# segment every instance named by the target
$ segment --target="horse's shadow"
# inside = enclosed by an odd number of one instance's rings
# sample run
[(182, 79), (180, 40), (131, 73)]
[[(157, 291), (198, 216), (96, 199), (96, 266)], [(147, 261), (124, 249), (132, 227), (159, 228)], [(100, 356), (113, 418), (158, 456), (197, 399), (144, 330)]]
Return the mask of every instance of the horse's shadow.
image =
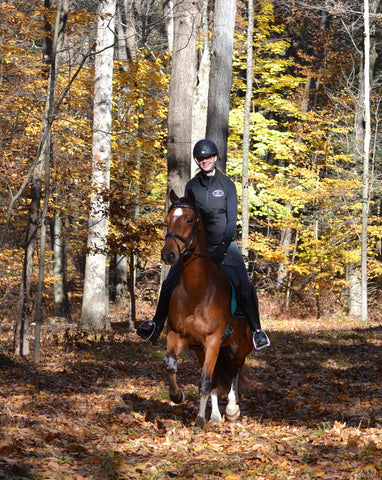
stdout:
[(194, 423), (194, 419), (197, 412), (196, 403), (196, 399), (188, 395), (182, 405), (174, 405), (168, 400), (151, 399), (147, 400), (144, 396), (139, 395), (135, 393), (126, 393), (121, 396), (124, 404), (115, 408), (115, 413), (128, 412), (133, 412), (142, 416), (146, 422), (163, 424), (161, 422), (168, 420), (179, 422), (180, 420), (185, 427), (190, 427)]

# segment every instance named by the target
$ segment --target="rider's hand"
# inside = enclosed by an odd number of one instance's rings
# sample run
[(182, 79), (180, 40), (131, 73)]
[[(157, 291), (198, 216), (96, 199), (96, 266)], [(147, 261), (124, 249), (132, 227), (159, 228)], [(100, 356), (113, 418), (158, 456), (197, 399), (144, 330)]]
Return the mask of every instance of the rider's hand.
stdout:
[(228, 245), (227, 244), (223, 242), (215, 247), (214, 256), (215, 260), (219, 263), (222, 262), (227, 251), (228, 247)]

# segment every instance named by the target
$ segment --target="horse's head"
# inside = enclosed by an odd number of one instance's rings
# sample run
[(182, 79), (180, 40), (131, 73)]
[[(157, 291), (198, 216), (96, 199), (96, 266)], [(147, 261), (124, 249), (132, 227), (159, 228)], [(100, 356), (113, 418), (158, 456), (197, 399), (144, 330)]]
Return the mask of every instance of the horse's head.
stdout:
[(183, 256), (195, 252), (198, 240), (200, 221), (200, 215), (196, 205), (195, 198), (192, 192), (188, 192), (187, 197), (179, 198), (172, 189), (169, 196), (172, 203), (170, 207), (166, 218), (167, 226), (167, 233), (164, 245), (161, 252), (162, 260), (169, 265), (173, 265)]

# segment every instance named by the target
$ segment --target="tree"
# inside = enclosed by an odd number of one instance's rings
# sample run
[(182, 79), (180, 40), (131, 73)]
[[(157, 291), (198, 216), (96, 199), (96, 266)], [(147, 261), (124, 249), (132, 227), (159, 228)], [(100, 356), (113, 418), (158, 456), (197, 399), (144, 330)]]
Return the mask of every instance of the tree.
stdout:
[[(155, 202), (156, 198), (165, 198), (165, 165), (164, 158), (166, 131), (167, 107), (166, 101), (168, 80), (168, 52), (164, 51), (164, 35), (159, 4), (140, 2), (130, 0), (122, 2), (124, 7), (120, 15), (122, 25), (117, 24), (119, 35), (118, 59), (116, 63), (114, 78), (113, 102), (117, 107), (114, 123), (113, 145), (116, 152), (111, 171), (111, 227), (109, 231), (109, 245), (111, 254), (117, 257), (111, 261), (111, 279), (115, 280), (115, 289), (110, 297), (118, 301), (126, 290), (129, 295), (129, 320), (132, 327), (136, 319), (135, 286), (138, 268), (151, 257), (159, 258), (158, 254), (163, 236), (162, 231), (158, 234), (158, 222), (159, 212), (162, 227), (163, 203)], [(121, 28), (126, 26), (127, 18), (129, 27), (121, 36)], [(125, 44), (129, 36), (128, 48)], [(134, 40), (131, 32), (135, 32)]]
[(247, 67), (246, 86), (244, 112), (243, 129), (243, 162), (242, 185), (243, 192), (242, 197), (242, 254), (246, 252), (249, 233), (249, 220), (248, 197), (248, 174), (250, 135), (250, 115), (252, 98), (253, 78), (253, 40), (254, 18), (254, 9), (253, 0), (248, 0), (248, 16), (247, 39)]
[[(208, 21), (208, 0), (202, 0), (201, 5), (201, 25), (200, 34), (198, 38), (197, 51), (198, 57), (197, 80), (194, 93), (192, 131), (192, 146), (201, 139), (206, 137), (208, 103), (209, 81), (210, 66), (211, 60)], [(191, 160), (191, 177), (193, 177), (198, 168), (195, 162)]]
[[(33, 259), (35, 251), (40, 213), (40, 207), (42, 192), (42, 175), (45, 168), (46, 173), (45, 192), (47, 206), (49, 187), (49, 166), (51, 151), (51, 130), (54, 119), (57, 74), (56, 69), (56, 53), (62, 41), (67, 12), (66, 0), (62, 0), (58, 5), (53, 43), (49, 60), (50, 67), (47, 96), (39, 146), (34, 162), (31, 189), (31, 200), (29, 208), (27, 232), (26, 237), (22, 280), (20, 289), (19, 312), (15, 328), (14, 345), (15, 355), (29, 355), (29, 325), (27, 312), (30, 294), (33, 265)], [(37, 317), (39, 326), (41, 318), (41, 306), (44, 265), (44, 248), (42, 248), (40, 264), (40, 278), (39, 293), (37, 301)], [(41, 238), (45, 247), (45, 237)], [(39, 345), (38, 332), (36, 345)], [(42, 232), (45, 227), (45, 218)]]
[(95, 67), (93, 125), (92, 172), (92, 184), (93, 190), (90, 202), (88, 248), (86, 259), (84, 289), (80, 324), (83, 329), (98, 330), (111, 328), (108, 316), (108, 306), (109, 298), (107, 284), (107, 241), (109, 218), (109, 203), (108, 199), (110, 182), (111, 133), (112, 121), (112, 92), (115, 25), (116, 0), (104, 0), (99, 3)]
[(209, 81), (209, 87), (206, 137), (214, 141), (217, 146), (220, 156), (218, 164), (225, 172), (227, 157), (227, 143), (229, 132), (228, 124), (232, 75), (233, 40), (235, 24), (236, 0), (215, 0), (214, 9), (212, 42), (211, 53), (211, 63)]
[(173, 189), (179, 196), (183, 193), (186, 183), (190, 177), (190, 168), (192, 133), (192, 113), (194, 88), (196, 83), (196, 42), (200, 19), (200, 13), (197, 2), (185, 0), (174, 4), (173, 16), (174, 20), (174, 35), (171, 62), (171, 77), (169, 89), (168, 134), (168, 151), (167, 155), (168, 173), (168, 190)]
[[(321, 312), (319, 299), (329, 279), (340, 270), (339, 259), (343, 261), (342, 242), (335, 241), (336, 248), (326, 250), (332, 261), (322, 255), (321, 242), (328, 242), (327, 234), (334, 235), (336, 229), (329, 224), (334, 223), (335, 215), (327, 220), (326, 230), (319, 223), (321, 208), (335, 211), (338, 205), (336, 196), (342, 193), (344, 188), (334, 186), (331, 179), (326, 180), (324, 173), (317, 173), (329, 166), (330, 153), (325, 138), (330, 128), (320, 116), (301, 110), (300, 85), (305, 92), (306, 78), (291, 74), (293, 64), (288, 55), (289, 41), (284, 32), (284, 27), (275, 22), (272, 3), (264, 0), (256, 10), (256, 23), (254, 49), (254, 71), (255, 77), (250, 129), (250, 180), (249, 189), (251, 212), (256, 229), (252, 231), (251, 246), (258, 252), (259, 260), (272, 266), (272, 271), (277, 271), (279, 265), (284, 265), (289, 286), (294, 273), (296, 282), (302, 281), (302, 286), (313, 297), (317, 315)], [(245, 85), (243, 56), (235, 54), (235, 76), (232, 99), (233, 105), (240, 105), (239, 111), (232, 107), (230, 121), (231, 135), (229, 144), (237, 157), (229, 164), (230, 172), (240, 176), (240, 164), (237, 159), (241, 149), (243, 131), (242, 108)], [(246, 38), (239, 30), (237, 37), (243, 52)], [(302, 270), (309, 280), (305, 285), (301, 275)], [(290, 248), (294, 233), (294, 248)]]

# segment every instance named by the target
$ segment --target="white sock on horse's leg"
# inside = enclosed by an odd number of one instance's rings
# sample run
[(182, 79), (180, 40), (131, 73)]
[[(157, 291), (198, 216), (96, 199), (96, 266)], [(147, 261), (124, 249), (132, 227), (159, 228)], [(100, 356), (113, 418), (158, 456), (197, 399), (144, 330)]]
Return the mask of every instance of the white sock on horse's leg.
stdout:
[(222, 417), (219, 410), (218, 401), (217, 389), (213, 389), (211, 392), (211, 402), (212, 410), (210, 420), (212, 422), (221, 422), (222, 418)]

